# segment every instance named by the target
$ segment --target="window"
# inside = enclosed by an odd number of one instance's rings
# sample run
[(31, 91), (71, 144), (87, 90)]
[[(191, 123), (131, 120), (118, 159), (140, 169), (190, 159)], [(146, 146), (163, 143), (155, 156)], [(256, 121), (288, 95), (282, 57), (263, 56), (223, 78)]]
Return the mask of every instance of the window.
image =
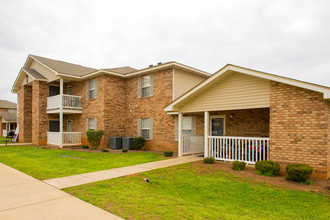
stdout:
[(141, 136), (145, 138), (146, 139), (153, 139), (153, 119), (151, 118), (141, 118), (139, 119), (138, 120), (138, 136)]
[[(187, 117), (183, 117), (183, 135), (196, 135), (196, 131), (197, 117), (195, 116), (185, 116)], [(175, 120), (175, 137), (175, 141), (178, 141), (178, 117), (176, 117)]]
[(93, 118), (95, 119), (87, 119), (86, 124), (86, 130), (97, 130), (97, 118)]
[(192, 134), (192, 117), (183, 117), (183, 135), (188, 134)]
[(60, 124), (58, 120), (49, 120), (49, 132), (59, 132), (60, 129), (59, 128)]
[(146, 138), (144, 139), (149, 139), (150, 130), (149, 119), (145, 118), (146, 119), (142, 119), (142, 137)]
[(86, 95), (87, 99), (93, 99), (97, 98), (97, 79), (93, 79), (86, 82)]
[(138, 96), (139, 98), (144, 97), (148, 97), (153, 96), (153, 76), (151, 75), (147, 75), (149, 76), (143, 76), (138, 79)]
[(67, 89), (67, 93), (68, 95), (72, 95), (72, 86), (68, 86)]
[(49, 97), (52, 96), (59, 95), (60, 93), (60, 87), (56, 86), (49, 86)]
[(28, 82), (28, 75), (25, 75), (26, 85)]
[(149, 97), (150, 95), (150, 76), (143, 76), (142, 79), (142, 97)]

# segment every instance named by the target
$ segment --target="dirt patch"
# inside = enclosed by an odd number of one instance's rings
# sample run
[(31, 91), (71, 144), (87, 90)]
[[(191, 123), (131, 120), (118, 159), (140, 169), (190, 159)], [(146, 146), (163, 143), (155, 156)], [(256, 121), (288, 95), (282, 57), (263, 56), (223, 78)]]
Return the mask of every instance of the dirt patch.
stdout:
[(197, 170), (207, 173), (212, 173), (222, 171), (228, 174), (229, 173), (233, 174), (238, 177), (237, 180), (249, 180), (258, 184), (263, 183), (274, 186), (278, 186), (287, 189), (294, 190), (298, 190), (318, 192), (330, 194), (330, 180), (323, 180), (318, 178), (312, 177), (311, 180), (314, 183), (310, 185), (303, 184), (285, 179), (285, 171), (281, 170), (278, 176), (274, 177), (263, 176), (255, 173), (254, 165), (247, 165), (246, 170), (242, 171), (235, 171), (231, 169), (233, 163), (229, 162), (223, 162), (217, 161), (213, 164), (206, 164), (201, 161), (192, 163), (192, 166)]

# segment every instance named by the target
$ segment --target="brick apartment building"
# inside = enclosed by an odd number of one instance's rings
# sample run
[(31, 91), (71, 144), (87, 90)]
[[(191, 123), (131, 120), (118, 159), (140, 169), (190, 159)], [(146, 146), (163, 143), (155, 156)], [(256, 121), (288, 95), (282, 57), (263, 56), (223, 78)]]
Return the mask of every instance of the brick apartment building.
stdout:
[(29, 55), (14, 84), (12, 91), (18, 94), (19, 114), (19, 136), (21, 142), (31, 142), (36, 145), (56, 145), (61, 147), (66, 146), (86, 144), (86, 129), (101, 129), (106, 132), (100, 147), (108, 147), (110, 136), (143, 136), (148, 140), (146, 147), (152, 150), (174, 150), (181, 156), (187, 154), (204, 152), (205, 156), (212, 156), (219, 160), (231, 161), (241, 160), (252, 164), (259, 160), (274, 160), (284, 165), (290, 163), (305, 163), (314, 167), (314, 175), (328, 179), (330, 174), (330, 123), (330, 110), (329, 106), (330, 88), (232, 65), (227, 65), (212, 75), (200, 70), (175, 62), (160, 64), (139, 70), (129, 67), (112, 68), (99, 70), (37, 56)]
[(7, 134), (11, 131), (15, 131), (17, 124), (17, 104), (6, 100), (0, 100), (0, 136), (7, 136)]

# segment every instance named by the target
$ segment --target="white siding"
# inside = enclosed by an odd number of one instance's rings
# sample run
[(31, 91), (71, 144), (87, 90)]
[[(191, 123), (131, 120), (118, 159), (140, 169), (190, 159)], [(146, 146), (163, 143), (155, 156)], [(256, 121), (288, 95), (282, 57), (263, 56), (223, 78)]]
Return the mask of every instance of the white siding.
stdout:
[(198, 94), (190, 98), (190, 99), (178, 106), (181, 112), (190, 112), (206, 111), (227, 110), (242, 109), (255, 108), (260, 108), (269, 107), (269, 96), (270, 84), (269, 80), (259, 78), (235, 72), (230, 75), (221, 79), (215, 80), (213, 84), (204, 89)]
[(178, 69), (175, 68), (174, 71), (174, 85), (173, 100), (180, 96), (198, 84), (202, 81), (206, 79), (208, 77), (205, 77), (191, 73)]
[(48, 81), (52, 81), (57, 79), (60, 77), (55, 76), (55, 73), (46, 67), (36, 61), (33, 61), (30, 66), (29, 68), (34, 69), (48, 79)]

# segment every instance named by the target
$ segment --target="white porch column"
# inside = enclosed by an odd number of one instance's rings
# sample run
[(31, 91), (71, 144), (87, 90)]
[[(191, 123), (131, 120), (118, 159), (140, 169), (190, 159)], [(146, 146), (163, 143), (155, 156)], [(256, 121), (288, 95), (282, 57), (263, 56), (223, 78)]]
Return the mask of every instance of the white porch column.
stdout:
[(207, 112), (204, 112), (204, 157), (208, 157), (209, 155), (208, 143), (209, 129), (209, 112), (205, 111)]
[(60, 114), (59, 112), (60, 116), (60, 141), (59, 139), (60, 144), (60, 148), (63, 148), (63, 78), (60, 78)]
[(181, 113), (179, 113), (178, 118), (178, 157), (181, 157), (183, 154), (183, 114)]

